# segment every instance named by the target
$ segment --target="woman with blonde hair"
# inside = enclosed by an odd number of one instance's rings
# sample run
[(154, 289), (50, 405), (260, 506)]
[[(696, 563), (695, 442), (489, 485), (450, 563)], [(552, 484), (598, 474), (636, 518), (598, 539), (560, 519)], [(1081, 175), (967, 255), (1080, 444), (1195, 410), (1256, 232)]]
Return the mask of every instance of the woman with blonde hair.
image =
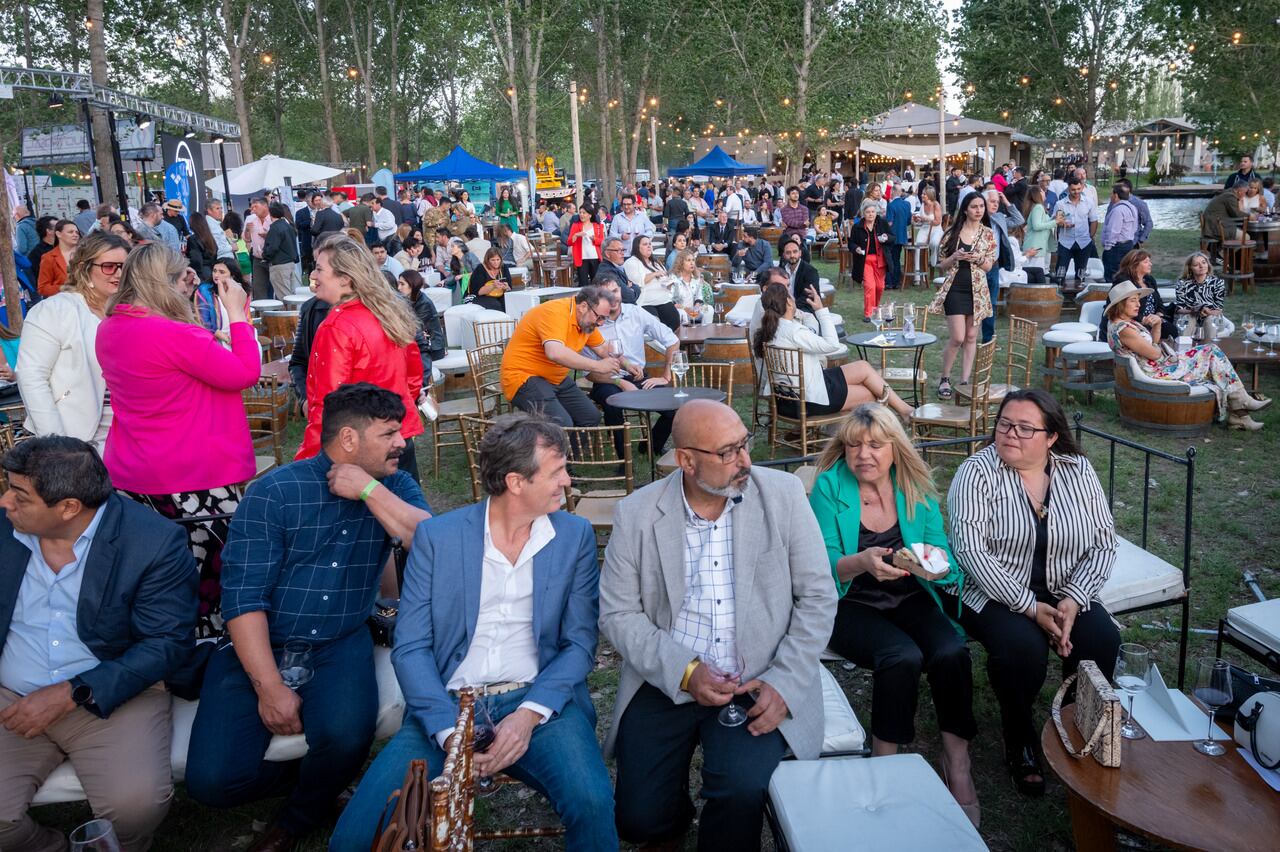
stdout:
[(937, 200), (937, 192), (931, 184), (925, 184), (918, 192), (920, 207), (914, 244), (929, 246), (930, 265), (937, 265), (938, 249), (943, 235), (942, 222), (942, 209)]
[[(219, 286), (218, 297), (229, 317), (230, 350), (198, 321), (185, 290), (188, 267), (185, 259), (162, 243), (151, 243), (133, 250), (124, 265), (118, 289), (108, 302), (95, 345), (114, 411), (103, 458), (116, 489), (170, 518), (233, 514), (242, 494), (242, 485), (256, 473), (255, 455), (241, 393), (260, 379), (261, 357), (256, 334), (247, 319), (245, 290), (229, 278)], [(218, 635), (223, 627), (220, 612), (220, 554), (229, 523), (224, 518), (187, 525), (189, 543), (200, 572), (198, 633), (202, 636)]]
[(673, 303), (680, 312), (682, 322), (692, 324), (709, 324), (713, 318), (713, 292), (698, 270), (696, 262), (697, 254), (687, 249), (681, 249), (675, 253), (675, 258), (671, 271), (672, 288), (671, 293)]
[(35, 435), (65, 435), (91, 442), (100, 453), (104, 450), (112, 415), (103, 374), (96, 352), (96, 339), (108, 299), (117, 291), (130, 246), (118, 236), (98, 231), (83, 240), (73, 256), (62, 291), (33, 305), (26, 317), (16, 366), (17, 382), (27, 413), (25, 429)]
[(306, 384), (307, 425), (296, 459), (309, 459), (320, 451), (321, 427), (325, 396), (343, 384), (368, 382), (400, 394), (406, 412), (400, 433), (406, 442), (399, 466), (417, 479), (417, 465), (413, 437), (425, 431), (416, 406), (422, 391), (423, 366), (416, 340), (418, 321), (409, 304), (387, 285), (372, 256), (362, 242), (337, 235), (314, 249), (315, 268), (312, 274), (317, 299), (332, 305), (312, 344)]
[[(971, 663), (964, 636), (952, 619), (960, 614), (958, 599), (939, 596), (938, 588), (963, 586), (963, 575), (949, 548), (931, 470), (911, 443), (896, 414), (881, 404), (865, 403), (852, 410), (821, 453), (810, 503), (822, 532), (836, 588), (840, 598), (829, 647), (848, 660), (873, 671), (872, 720), (872, 755), (894, 754), (915, 739), (914, 721), (922, 671), (929, 680), (943, 742), (943, 775), (954, 797), (976, 827), (980, 810), (970, 771), (969, 742), (978, 732), (973, 713)], [(913, 571), (905, 570), (894, 557), (905, 548), (914, 555)]]

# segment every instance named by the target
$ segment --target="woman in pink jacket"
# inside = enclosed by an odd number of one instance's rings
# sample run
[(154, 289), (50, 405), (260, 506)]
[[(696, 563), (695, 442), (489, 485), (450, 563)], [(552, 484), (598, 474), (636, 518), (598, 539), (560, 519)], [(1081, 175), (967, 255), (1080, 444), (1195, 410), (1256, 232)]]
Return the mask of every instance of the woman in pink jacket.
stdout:
[[(260, 379), (261, 356), (256, 333), (246, 319), (244, 290), (233, 284), (219, 286), (219, 296), (230, 318), (230, 351), (198, 322), (189, 300), (180, 293), (186, 260), (163, 244), (152, 243), (133, 250), (125, 263), (118, 291), (109, 301), (96, 341), (96, 351), (111, 398), (114, 415), (103, 457), (116, 489), (170, 518), (235, 513), (244, 483), (255, 475), (255, 455), (241, 393)], [(186, 526), (201, 575), (199, 635), (220, 634), (220, 553), (230, 521), (224, 519)]]

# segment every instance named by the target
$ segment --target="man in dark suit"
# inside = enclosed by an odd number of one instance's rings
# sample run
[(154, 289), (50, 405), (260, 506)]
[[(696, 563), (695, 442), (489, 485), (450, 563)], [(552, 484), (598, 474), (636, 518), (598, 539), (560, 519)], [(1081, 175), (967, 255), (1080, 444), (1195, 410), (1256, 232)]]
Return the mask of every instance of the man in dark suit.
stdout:
[(294, 214), (294, 223), (298, 237), (303, 274), (307, 277), (314, 266), (314, 259), (312, 253), (312, 243), (313, 237), (311, 230), (314, 209), (319, 192), (315, 192), (308, 195), (305, 205)]
[(887, 264), (885, 290), (899, 290), (902, 284), (901, 271), (901, 249), (909, 240), (909, 227), (911, 220), (911, 207), (900, 187), (895, 187), (892, 200), (888, 203), (885, 221), (889, 228), (891, 240), (886, 247)]
[(736, 227), (729, 221), (727, 212), (722, 207), (717, 214), (717, 220), (707, 225), (707, 243), (712, 253), (733, 256), (735, 249)]
[(198, 575), (182, 529), (145, 507), (115, 494), (104, 464), (89, 444), (66, 436), (44, 436), (21, 442), (2, 459), (11, 486), (0, 498), (0, 730), (0, 848), (7, 850), (61, 850), (66, 844), (61, 832), (39, 826), (27, 813), (32, 798), (49, 773), (69, 756), (96, 816), (110, 819), (124, 850), (146, 850), (173, 797), (170, 754), (170, 697), (162, 683), (189, 665), (194, 644)]
[(797, 305), (807, 304), (809, 287), (821, 295), (818, 271), (809, 263), (803, 260), (799, 238), (783, 241), (781, 249), (782, 269), (788, 276)]

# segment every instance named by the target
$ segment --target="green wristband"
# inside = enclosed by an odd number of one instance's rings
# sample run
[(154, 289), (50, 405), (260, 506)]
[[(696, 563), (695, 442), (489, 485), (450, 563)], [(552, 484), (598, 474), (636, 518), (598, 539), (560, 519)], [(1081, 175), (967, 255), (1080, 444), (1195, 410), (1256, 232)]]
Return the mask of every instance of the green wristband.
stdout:
[(376, 479), (372, 479), (364, 488), (360, 493), (359, 498), (362, 501), (366, 501), (373, 491), (377, 488), (380, 483)]

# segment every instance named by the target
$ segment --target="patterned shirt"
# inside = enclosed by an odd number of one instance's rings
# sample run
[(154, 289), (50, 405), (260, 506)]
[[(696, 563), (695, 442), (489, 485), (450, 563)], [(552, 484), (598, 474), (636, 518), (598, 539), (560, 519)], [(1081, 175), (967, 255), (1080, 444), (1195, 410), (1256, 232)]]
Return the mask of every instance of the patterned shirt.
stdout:
[(681, 485), (686, 524), (684, 553), (685, 575), (685, 592), (681, 607), (672, 624), (672, 638), (699, 656), (712, 661), (733, 661), (736, 655), (736, 613), (734, 591), (733, 548), (733, 509), (741, 499), (728, 501), (720, 517), (713, 521), (702, 518), (690, 507)]
[[(377, 593), (380, 578), (390, 552), (390, 538), (363, 501), (342, 499), (330, 492), (326, 476), (333, 463), (325, 452), (274, 470), (250, 486), (234, 515), (222, 556), (222, 610), (225, 621), (253, 611), (266, 611), (272, 644), (277, 646), (294, 637), (320, 644), (344, 637), (364, 627)], [(431, 511), (417, 483), (406, 473), (399, 471), (380, 482), (411, 506)]]

